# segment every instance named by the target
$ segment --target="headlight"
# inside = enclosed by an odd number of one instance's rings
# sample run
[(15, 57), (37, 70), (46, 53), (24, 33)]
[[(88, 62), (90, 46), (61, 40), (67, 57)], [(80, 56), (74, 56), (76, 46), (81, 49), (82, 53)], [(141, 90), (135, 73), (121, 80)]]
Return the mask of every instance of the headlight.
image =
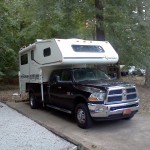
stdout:
[(88, 99), (90, 101), (104, 101), (106, 97), (106, 93), (105, 92), (102, 92), (98, 93), (92, 93)]

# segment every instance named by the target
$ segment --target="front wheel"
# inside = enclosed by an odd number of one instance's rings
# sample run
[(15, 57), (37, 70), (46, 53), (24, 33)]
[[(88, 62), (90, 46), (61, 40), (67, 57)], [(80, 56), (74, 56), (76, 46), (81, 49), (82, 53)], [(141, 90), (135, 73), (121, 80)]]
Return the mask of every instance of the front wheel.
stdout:
[(91, 127), (93, 123), (92, 119), (89, 112), (87, 105), (83, 103), (81, 103), (77, 105), (75, 109), (75, 118), (77, 123), (80, 128), (86, 129)]
[(35, 97), (32, 92), (31, 94), (30, 92), (29, 97), (30, 106), (32, 109), (36, 109), (38, 105)]

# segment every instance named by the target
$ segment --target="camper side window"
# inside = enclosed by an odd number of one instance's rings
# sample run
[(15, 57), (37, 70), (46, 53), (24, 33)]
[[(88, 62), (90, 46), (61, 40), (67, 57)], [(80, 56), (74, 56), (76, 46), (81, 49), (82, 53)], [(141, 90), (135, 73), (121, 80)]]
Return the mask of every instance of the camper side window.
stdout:
[(49, 48), (47, 48), (43, 50), (43, 53), (44, 57), (50, 56), (51, 54), (51, 49)]
[(32, 49), (31, 54), (31, 60), (34, 60), (34, 51)]
[(28, 63), (28, 56), (29, 55), (25, 54), (21, 56), (21, 65), (29, 64)]

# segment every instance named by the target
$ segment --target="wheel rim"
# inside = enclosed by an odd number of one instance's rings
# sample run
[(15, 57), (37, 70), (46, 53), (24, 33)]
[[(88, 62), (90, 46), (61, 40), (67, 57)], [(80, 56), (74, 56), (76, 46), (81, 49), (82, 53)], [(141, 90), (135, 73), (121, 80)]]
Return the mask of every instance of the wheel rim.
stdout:
[(31, 96), (30, 99), (30, 105), (33, 106), (33, 96)]
[(84, 111), (82, 109), (78, 109), (77, 114), (77, 118), (79, 122), (79, 123), (84, 124), (86, 120), (86, 116)]

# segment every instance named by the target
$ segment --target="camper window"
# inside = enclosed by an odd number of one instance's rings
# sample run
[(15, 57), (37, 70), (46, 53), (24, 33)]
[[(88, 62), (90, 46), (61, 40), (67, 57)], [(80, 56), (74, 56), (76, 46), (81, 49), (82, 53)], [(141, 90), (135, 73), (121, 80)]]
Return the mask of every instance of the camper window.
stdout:
[(43, 50), (43, 53), (44, 57), (50, 56), (51, 54), (51, 49), (49, 48), (47, 48)]
[(29, 64), (28, 63), (28, 56), (29, 55), (25, 54), (21, 56), (21, 65)]
[(32, 49), (31, 54), (31, 60), (34, 60), (34, 51)]
[(72, 45), (73, 50), (77, 52), (92, 52), (103, 53), (104, 51), (104, 50), (101, 46), (97, 45)]

